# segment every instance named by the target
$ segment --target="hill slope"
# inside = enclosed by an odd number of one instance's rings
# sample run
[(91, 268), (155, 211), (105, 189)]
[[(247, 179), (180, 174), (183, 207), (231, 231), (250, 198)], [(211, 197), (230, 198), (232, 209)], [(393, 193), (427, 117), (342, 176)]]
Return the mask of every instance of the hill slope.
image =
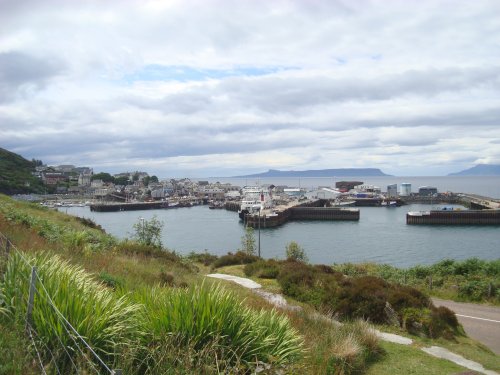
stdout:
[(275, 170), (271, 169), (266, 172), (255, 174), (240, 176), (234, 176), (237, 177), (327, 177), (340, 176), (344, 177), (361, 176), (389, 176), (381, 171), (380, 169), (374, 168), (340, 168), (338, 169), (307, 170), (301, 171), (285, 171)]
[(0, 193), (9, 194), (7, 195), (38, 192), (43, 192), (43, 187), (41, 181), (30, 173), (35, 170), (35, 164), (19, 155), (4, 149), (0, 147)]
[(471, 168), (454, 173), (450, 173), (449, 176), (500, 176), (500, 165), (486, 164), (479, 164)]

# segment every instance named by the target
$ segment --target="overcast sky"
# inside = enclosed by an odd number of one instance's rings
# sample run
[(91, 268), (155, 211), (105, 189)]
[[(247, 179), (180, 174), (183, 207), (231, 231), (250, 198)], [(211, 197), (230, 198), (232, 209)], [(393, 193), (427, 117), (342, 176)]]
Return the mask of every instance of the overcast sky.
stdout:
[(398, 1), (313, 0), (291, 1), (262, 0), (217, 1), (35, 0), (0, 0), (0, 147), (49, 164), (73, 164), (110, 172), (141, 170), (163, 177), (196, 177), (241, 175), (273, 169), (310, 169), (374, 167), (395, 175), (439, 175), (464, 169), (479, 163), (500, 163), (500, 0)]

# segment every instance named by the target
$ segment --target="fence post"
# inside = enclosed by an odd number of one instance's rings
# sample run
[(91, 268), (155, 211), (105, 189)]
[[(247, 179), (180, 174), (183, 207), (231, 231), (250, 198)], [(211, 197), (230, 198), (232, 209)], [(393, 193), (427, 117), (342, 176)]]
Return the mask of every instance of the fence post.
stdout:
[(432, 290), (433, 286), (432, 274), (429, 278), (429, 289)]
[(30, 282), (29, 293), (27, 310), (26, 321), (26, 330), (29, 331), (29, 326), (32, 326), (32, 316), (34, 300), (35, 289), (36, 275), (37, 268), (33, 265), (32, 269)]

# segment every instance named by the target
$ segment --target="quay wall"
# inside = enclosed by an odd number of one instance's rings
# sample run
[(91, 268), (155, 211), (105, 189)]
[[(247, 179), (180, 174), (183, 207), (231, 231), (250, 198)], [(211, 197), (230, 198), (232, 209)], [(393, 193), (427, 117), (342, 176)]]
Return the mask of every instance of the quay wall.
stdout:
[(309, 201), (268, 216), (264, 215), (249, 214), (245, 215), (245, 224), (254, 228), (272, 228), (283, 224), (291, 220), (327, 220), (336, 221), (340, 220), (359, 221), (359, 210), (353, 209), (346, 209), (335, 207), (325, 207), (327, 201), (323, 200), (318, 200), (314, 201)]
[(339, 220), (355, 221), (359, 221), (360, 215), (360, 211), (358, 210), (337, 208), (311, 207), (295, 207), (290, 209), (291, 213), (291, 220), (332, 220), (334, 221)]
[(407, 214), (406, 219), (407, 224), (414, 225), (412, 224), (421, 225), (500, 225), (500, 210), (465, 210), (463, 211), (432, 211), (418, 215)]
[(140, 202), (136, 203), (111, 204), (94, 204), (90, 205), (90, 210), (97, 212), (106, 212), (127, 211), (140, 210), (157, 209), (164, 208), (168, 207), (168, 203), (164, 202)]
[(241, 204), (240, 202), (226, 201), (224, 205), (224, 208), (229, 211), (231, 211), (238, 212), (241, 206)]

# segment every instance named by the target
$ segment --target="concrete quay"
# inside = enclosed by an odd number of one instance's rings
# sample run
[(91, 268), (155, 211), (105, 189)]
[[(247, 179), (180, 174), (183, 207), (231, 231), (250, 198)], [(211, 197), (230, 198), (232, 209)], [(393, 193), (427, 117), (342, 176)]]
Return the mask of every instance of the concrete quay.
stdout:
[(291, 220), (313, 220), (336, 221), (359, 221), (360, 213), (359, 209), (351, 208), (325, 207), (326, 200), (315, 200), (314, 201), (298, 202), (293, 202), (287, 205), (279, 206), (272, 210), (268, 209), (263, 210), (259, 213), (249, 214), (245, 215), (244, 221), (246, 225), (256, 228), (270, 228), (279, 226)]
[(500, 209), (496, 209), (494, 210), (463, 210), (437, 211), (409, 212), (406, 216), (406, 224), (427, 225), (500, 225)]

